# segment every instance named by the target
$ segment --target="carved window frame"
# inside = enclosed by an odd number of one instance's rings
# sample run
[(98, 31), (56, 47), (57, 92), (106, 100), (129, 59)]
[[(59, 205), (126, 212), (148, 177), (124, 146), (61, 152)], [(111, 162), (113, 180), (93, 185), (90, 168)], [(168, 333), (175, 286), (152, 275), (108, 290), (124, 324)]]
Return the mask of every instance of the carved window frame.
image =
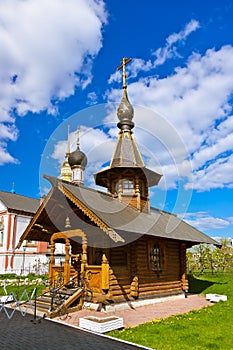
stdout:
[(150, 270), (154, 272), (159, 276), (160, 275), (164, 272), (165, 264), (165, 249), (164, 244), (160, 241), (154, 240), (156, 241), (150, 241), (148, 245), (148, 261)]

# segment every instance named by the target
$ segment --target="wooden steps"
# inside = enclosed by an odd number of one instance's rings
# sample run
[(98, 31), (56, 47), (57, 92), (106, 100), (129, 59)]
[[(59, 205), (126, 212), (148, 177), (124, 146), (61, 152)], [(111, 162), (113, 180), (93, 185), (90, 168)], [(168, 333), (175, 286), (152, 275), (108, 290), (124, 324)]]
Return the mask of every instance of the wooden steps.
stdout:
[[(67, 315), (72, 308), (72, 312), (75, 306), (77, 309), (81, 309), (82, 298), (83, 294), (83, 289), (79, 287), (73, 288), (65, 288), (65, 287), (58, 290), (54, 289), (49, 289), (51, 290), (46, 291), (41, 295), (36, 298), (36, 311), (41, 314), (42, 314), (46, 317), (54, 318), (54, 317), (67, 313)], [(24, 307), (30, 309), (34, 310), (35, 306), (35, 300), (32, 300), (30, 303), (28, 302), (24, 304)]]

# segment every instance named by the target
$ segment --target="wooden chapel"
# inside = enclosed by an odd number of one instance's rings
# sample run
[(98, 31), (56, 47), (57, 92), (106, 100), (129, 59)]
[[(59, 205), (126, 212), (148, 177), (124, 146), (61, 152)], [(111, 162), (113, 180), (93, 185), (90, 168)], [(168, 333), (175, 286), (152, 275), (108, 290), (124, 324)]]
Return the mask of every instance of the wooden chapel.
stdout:
[[(123, 58), (121, 68), (123, 72), (123, 91), (122, 98), (117, 111), (119, 132), (117, 142), (109, 167), (94, 174), (96, 184), (107, 189), (106, 193), (84, 186), (84, 176), (87, 159), (85, 154), (81, 151), (78, 138), (77, 148), (73, 153), (67, 152), (67, 159), (63, 164), (62, 172), (60, 178), (46, 176), (52, 187), (49, 193), (37, 211), (29, 225), (20, 239), (18, 247), (26, 240), (42, 241), (50, 243), (50, 259), (49, 276), (51, 285), (63, 288), (72, 280), (78, 289), (70, 304), (75, 303), (83, 304), (86, 298), (93, 303), (107, 303), (114, 304), (136, 300), (148, 299), (182, 294), (189, 289), (186, 274), (186, 249), (196, 244), (202, 243), (217, 244), (214, 240), (180, 219), (175, 215), (150, 206), (149, 187), (157, 185), (162, 175), (149, 169), (145, 165), (133, 134), (134, 123), (133, 118), (134, 111), (127, 95), (126, 72), (126, 65), (131, 59)], [(63, 243), (65, 247), (64, 260), (58, 264), (56, 260), (55, 248), (57, 243)]]

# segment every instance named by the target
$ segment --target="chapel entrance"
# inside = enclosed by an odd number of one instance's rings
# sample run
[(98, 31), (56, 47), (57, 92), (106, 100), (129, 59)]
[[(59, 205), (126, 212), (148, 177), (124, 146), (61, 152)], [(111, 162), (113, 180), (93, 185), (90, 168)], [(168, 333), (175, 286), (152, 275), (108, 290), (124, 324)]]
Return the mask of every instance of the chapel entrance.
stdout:
[[(54, 233), (51, 238), (50, 243), (51, 254), (50, 255), (50, 266), (49, 273), (50, 283), (53, 288), (70, 287), (78, 287), (83, 289), (84, 293), (84, 300), (86, 296), (93, 301), (102, 298), (103, 293), (107, 295), (109, 288), (109, 264), (106, 255), (108, 256), (107, 251), (97, 248), (88, 247), (88, 256), (87, 253), (87, 241), (86, 236), (82, 230), (71, 230), (62, 232)], [(63, 260), (56, 264), (55, 254), (56, 243), (63, 243), (65, 246)], [(77, 241), (74, 245), (74, 239), (78, 236), (82, 238), (82, 244), (78, 243), (79, 248), (77, 249)]]
[[(49, 274), (50, 284), (55, 288), (59, 288), (66, 285), (72, 284), (75, 286), (79, 286), (81, 277), (85, 270), (85, 266), (87, 263), (87, 256), (86, 249), (87, 251), (86, 237), (84, 233), (80, 230), (76, 230), (75, 234), (82, 237), (81, 254), (71, 254), (71, 244), (70, 237), (74, 230), (71, 231), (59, 232), (53, 234), (50, 240), (50, 265)], [(59, 262), (56, 258), (55, 252), (57, 243), (64, 243), (64, 254), (60, 256)]]

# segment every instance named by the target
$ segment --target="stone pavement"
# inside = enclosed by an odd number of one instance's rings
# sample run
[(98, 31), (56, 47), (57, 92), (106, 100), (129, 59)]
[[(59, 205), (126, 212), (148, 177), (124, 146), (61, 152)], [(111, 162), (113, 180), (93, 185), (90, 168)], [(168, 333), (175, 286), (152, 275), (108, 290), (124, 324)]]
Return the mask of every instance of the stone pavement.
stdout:
[(9, 321), (3, 309), (0, 313), (0, 346), (1, 350), (59, 350), (70, 350), (74, 349), (87, 350), (93, 349), (100, 350), (127, 350), (142, 349), (143, 347), (128, 344), (99, 335), (77, 329), (42, 318), (41, 322), (33, 322), (33, 316), (27, 314), (24, 318), (17, 310), (13, 316)]
[(165, 301), (150, 305), (138, 307), (139, 308), (132, 308), (125, 310), (119, 310), (117, 311), (104, 313), (104, 312), (93, 311), (86, 309), (81, 310), (77, 312), (70, 314), (70, 317), (62, 321), (62, 322), (73, 325), (79, 326), (79, 318), (87, 316), (94, 316), (99, 317), (114, 316), (123, 317), (125, 327), (136, 326), (142, 323), (148, 322), (155, 319), (165, 318), (174, 315), (186, 313), (192, 310), (197, 310), (207, 306), (214, 305), (206, 300), (204, 296), (194, 295), (188, 295), (188, 298), (183, 298), (175, 299), (169, 298)]

